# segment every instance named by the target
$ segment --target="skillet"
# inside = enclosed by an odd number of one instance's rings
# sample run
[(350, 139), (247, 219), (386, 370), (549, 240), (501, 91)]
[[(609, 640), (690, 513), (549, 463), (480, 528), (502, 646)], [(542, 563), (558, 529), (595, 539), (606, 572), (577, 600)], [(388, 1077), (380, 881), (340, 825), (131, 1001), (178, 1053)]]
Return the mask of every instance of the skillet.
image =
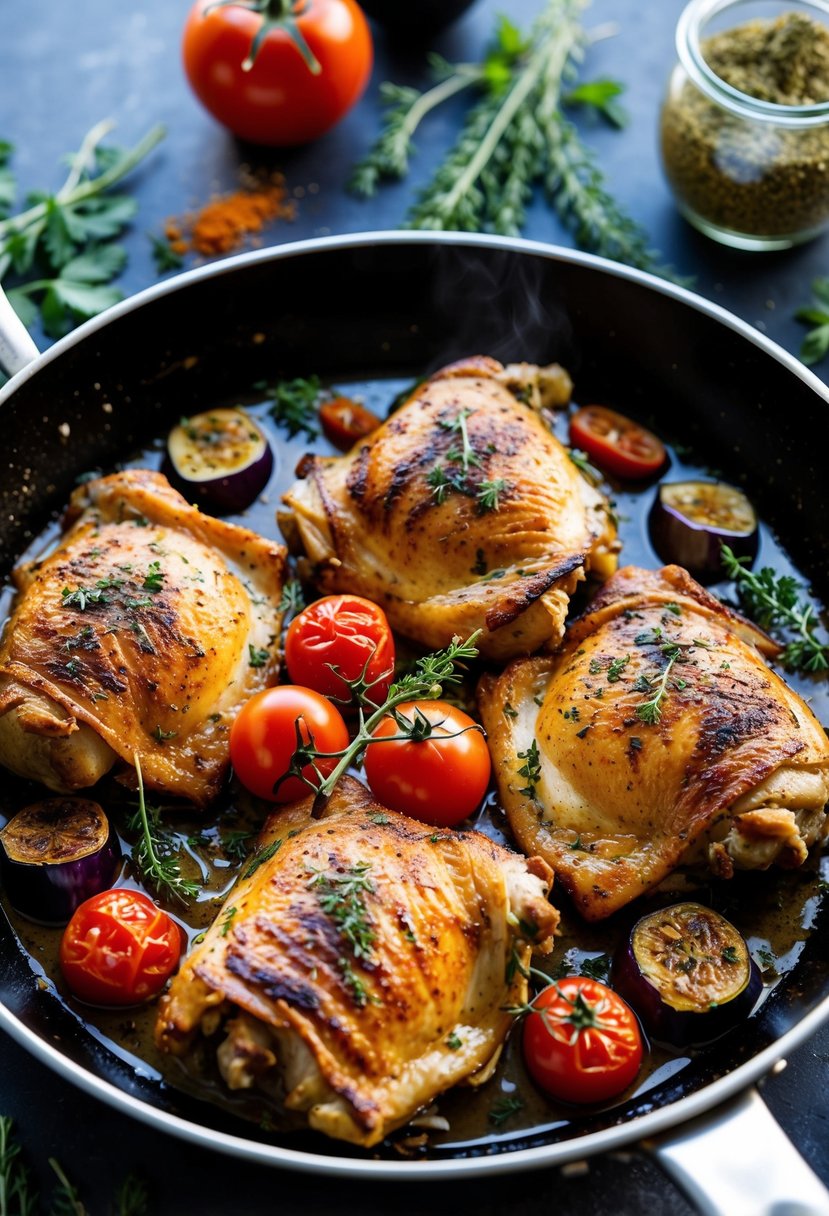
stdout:
[[(316, 372), (337, 382), (410, 377), (480, 351), (504, 360), (561, 361), (575, 376), (579, 399), (625, 402), (630, 412), (711, 455), (729, 479), (744, 483), (759, 510), (822, 600), (829, 598), (829, 520), (814, 436), (826, 433), (828, 389), (798, 362), (735, 317), (682, 289), (591, 256), (523, 241), (457, 235), (380, 233), (303, 242), (233, 258), (151, 288), (84, 326), (35, 360), (31, 343), (11, 330), (0, 336), (0, 356), (17, 374), (0, 394), (5, 472), (0, 490), (0, 545), (4, 577), (22, 551), (64, 505), (80, 471), (111, 467), (185, 415), (248, 390), (256, 381)], [(313, 1141), (273, 1145), (265, 1134), (162, 1084), (153, 1074), (120, 1058), (41, 987), (8, 926), (0, 934), (0, 1026), (55, 1070), (99, 1098), (171, 1134), (257, 1162), (352, 1177), (424, 1179), (508, 1171), (557, 1164), (645, 1139), (706, 1212), (771, 1212), (777, 1199), (800, 1200), (799, 1213), (829, 1212), (829, 1196), (790, 1147), (751, 1086), (829, 1016), (829, 916), (820, 913), (796, 965), (735, 1040), (731, 1035), (637, 1098), (611, 1111), (489, 1143), (458, 1144), (426, 1161), (374, 1160)]]

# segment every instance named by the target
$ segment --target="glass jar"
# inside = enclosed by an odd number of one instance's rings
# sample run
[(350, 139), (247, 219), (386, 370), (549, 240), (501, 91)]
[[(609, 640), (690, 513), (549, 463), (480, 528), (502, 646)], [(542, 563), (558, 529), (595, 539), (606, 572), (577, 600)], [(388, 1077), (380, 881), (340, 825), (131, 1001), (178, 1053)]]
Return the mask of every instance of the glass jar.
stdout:
[[(829, 74), (829, 2), (825, 0), (780, 5), (748, 0), (692, 0), (680, 17), (675, 38), (679, 62), (671, 74), (661, 116), (661, 151), (663, 167), (681, 213), (699, 230), (724, 244), (750, 250), (779, 249), (814, 238), (829, 225), (829, 96), (803, 104), (785, 104), (752, 96), (724, 80), (710, 64), (732, 52), (735, 63), (743, 55), (741, 83), (752, 76), (754, 49), (784, 21), (798, 23), (807, 18), (826, 27), (826, 44), (811, 31), (809, 55), (824, 55)], [(780, 55), (786, 54), (785, 29), (780, 38)], [(817, 79), (815, 72), (800, 75), (804, 81)], [(756, 59), (768, 68), (769, 54)]]

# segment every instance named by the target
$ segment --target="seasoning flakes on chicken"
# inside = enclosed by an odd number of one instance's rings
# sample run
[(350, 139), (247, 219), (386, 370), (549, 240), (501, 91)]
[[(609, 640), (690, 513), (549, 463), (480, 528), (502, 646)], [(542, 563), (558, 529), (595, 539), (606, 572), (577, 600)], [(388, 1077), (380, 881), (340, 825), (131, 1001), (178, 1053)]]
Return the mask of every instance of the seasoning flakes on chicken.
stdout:
[(18, 597), (0, 645), (0, 763), (61, 793), (91, 786), (120, 759), (132, 764), (137, 753), (147, 785), (204, 806), (216, 794), (228, 764), (228, 733), (237, 709), (250, 694), (275, 681), (277, 668), (274, 638), (278, 637), (285, 548), (238, 526), (204, 515), (185, 501), (158, 472), (129, 470), (83, 484), (72, 495), (63, 539), (49, 556), (15, 570)]
[(585, 614), (571, 628), (560, 655), (514, 662), (500, 677), (484, 676), (479, 687), (479, 708), (487, 730), (502, 801), (520, 847), (549, 861), (582, 914), (591, 921), (603, 918), (663, 881), (676, 867), (708, 865), (718, 877), (731, 877), (735, 868), (799, 867), (810, 847), (827, 834), (826, 802), (829, 797), (829, 741), (806, 703), (767, 666), (759, 651), (774, 654), (775, 643), (704, 591), (680, 567), (669, 566), (657, 572), (625, 567), (606, 583)]
[[(478, 356), (447, 367), (415, 390), (408, 402), (377, 430), (342, 457), (306, 456), (298, 468), (300, 478), (283, 498), (290, 511), (279, 517), (285, 534), (300, 544), (310, 562), (311, 576), (323, 591), (361, 594), (382, 605), (393, 628), (434, 649), (483, 628), (478, 645), (485, 656), (501, 660), (560, 643), (570, 597), (587, 570), (605, 578), (616, 567), (616, 534), (605, 499), (582, 477), (538, 413), (516, 397), (506, 384), (531, 384), (527, 367), (505, 369), (493, 359)], [(561, 391), (561, 378), (535, 377), (544, 389), (539, 401), (549, 401), (551, 388)]]
[(527, 982), (523, 975), (533, 946), (548, 950), (559, 916), (546, 897), (552, 875), (546, 863), (509, 852), (477, 832), (438, 831), (378, 805), (360, 783), (344, 777), (316, 819), (312, 797), (271, 815), (252, 861), (201, 944), (189, 956), (160, 1005), (155, 1037), (161, 1050), (195, 1058), (211, 1044), (224, 1080), (231, 1089), (259, 1088), (271, 1098), (283, 1097), (285, 1110), (303, 1113), (309, 1127), (365, 1147), (373, 1146), (446, 1089), (458, 1083), (480, 1084), (490, 1076), (513, 1018), (504, 1008), (527, 999)]

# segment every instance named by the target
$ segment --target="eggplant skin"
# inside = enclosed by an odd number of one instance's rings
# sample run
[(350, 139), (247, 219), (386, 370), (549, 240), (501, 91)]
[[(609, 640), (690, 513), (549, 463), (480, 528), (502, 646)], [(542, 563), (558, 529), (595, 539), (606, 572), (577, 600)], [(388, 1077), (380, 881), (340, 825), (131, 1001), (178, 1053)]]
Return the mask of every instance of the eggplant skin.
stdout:
[(82, 902), (111, 886), (119, 869), (122, 854), (118, 835), (112, 831), (103, 809), (94, 801), (75, 798), (56, 798), (41, 801), (19, 811), (0, 833), (0, 866), (4, 888), (10, 903), (24, 917), (38, 923), (53, 926), (65, 925)]
[(762, 989), (762, 977), (740, 933), (720, 914), (700, 904), (686, 903), (647, 914), (635, 923), (627, 941), (617, 954), (612, 967), (612, 986), (634, 1010), (651, 1039), (677, 1047), (703, 1046), (735, 1028), (752, 1012)]

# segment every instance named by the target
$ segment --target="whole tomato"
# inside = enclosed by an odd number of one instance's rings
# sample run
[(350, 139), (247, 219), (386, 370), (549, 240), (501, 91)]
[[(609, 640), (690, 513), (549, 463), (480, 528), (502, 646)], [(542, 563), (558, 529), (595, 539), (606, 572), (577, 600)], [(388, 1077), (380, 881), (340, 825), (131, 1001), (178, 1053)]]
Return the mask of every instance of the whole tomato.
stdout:
[(372, 602), (361, 597), (344, 594), (321, 598), (303, 610), (290, 624), (285, 641), (285, 659), (292, 681), (334, 699), (349, 700), (351, 694), (348, 682), (363, 676), (370, 699), (378, 705), (385, 700), (394, 671), (395, 651), (393, 637), (383, 610)]
[[(301, 798), (309, 794), (309, 786), (297, 776), (285, 777), (298, 744), (298, 734), (303, 744), (312, 743), (320, 752), (338, 752), (348, 746), (348, 730), (337, 708), (323, 696), (311, 689), (293, 685), (279, 685), (254, 694), (243, 706), (233, 724), (230, 735), (230, 756), (234, 771), (245, 788), (258, 797), (282, 803)], [(322, 758), (316, 761), (317, 771), (327, 777), (336, 766), (337, 758)], [(305, 778), (319, 785), (310, 762), (302, 771)]]
[(60, 947), (60, 965), (67, 984), (75, 996), (87, 1003), (104, 1006), (126, 1006), (138, 1004), (158, 994), (178, 964), (183, 946), (183, 934), (176, 922), (146, 895), (134, 890), (117, 888), (104, 891), (83, 902), (74, 913), (65, 929)]
[(356, 103), (368, 83), (373, 61), (373, 46), (367, 21), (355, 0), (253, 0), (249, 4), (196, 0), (185, 23), (182, 48), (185, 73), (198, 99), (217, 120), (242, 139), (270, 146), (290, 146), (306, 143), (325, 133)]
[(402, 703), (379, 723), (365, 752), (364, 764), (367, 781), (375, 797), (386, 806), (429, 824), (441, 827), (453, 827), (477, 810), (486, 792), (491, 770), (490, 756), (485, 737), (475, 722), (461, 710), (444, 700)]
[(523, 1052), (528, 1071), (539, 1086), (552, 1097), (572, 1103), (601, 1103), (616, 1097), (633, 1083), (642, 1065), (643, 1043), (635, 1013), (615, 992), (601, 982), (585, 976), (570, 976), (550, 985), (535, 997), (523, 1028)]

